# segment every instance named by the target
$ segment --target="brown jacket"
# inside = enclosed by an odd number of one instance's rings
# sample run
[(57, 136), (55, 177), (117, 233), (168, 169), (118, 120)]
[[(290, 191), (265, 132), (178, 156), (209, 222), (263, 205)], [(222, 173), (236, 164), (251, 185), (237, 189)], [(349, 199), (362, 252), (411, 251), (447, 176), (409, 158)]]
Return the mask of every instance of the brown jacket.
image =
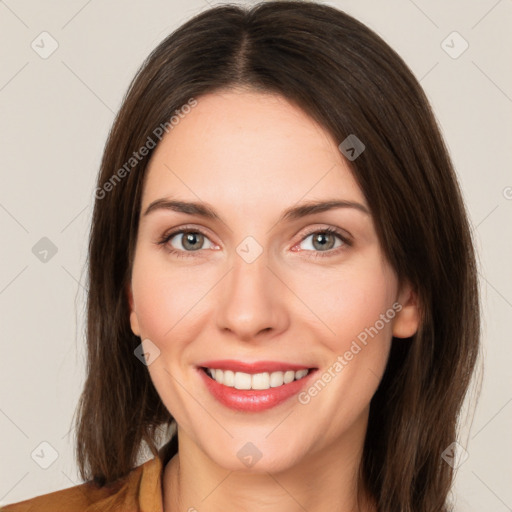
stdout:
[(163, 512), (163, 498), (162, 483), (163, 469), (170, 458), (169, 449), (169, 442), (159, 450), (159, 455), (136, 467), (129, 474), (108, 486), (98, 487), (88, 482), (61, 490), (38, 496), (19, 502), (0, 507), (0, 512), (159, 512)]

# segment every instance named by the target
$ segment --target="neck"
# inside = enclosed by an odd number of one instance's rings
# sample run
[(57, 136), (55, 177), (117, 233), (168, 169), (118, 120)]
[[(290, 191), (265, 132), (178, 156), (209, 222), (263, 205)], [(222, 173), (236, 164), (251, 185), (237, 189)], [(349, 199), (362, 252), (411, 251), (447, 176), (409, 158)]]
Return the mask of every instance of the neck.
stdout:
[[(164, 494), (164, 512), (198, 511), (225, 512), (244, 510), (250, 512), (264, 510), (268, 512), (318, 512), (328, 510), (343, 512), (373, 512), (377, 509), (363, 490), (359, 488), (358, 478), (364, 440), (364, 436), (356, 439), (349, 434), (332, 445), (326, 446), (313, 454), (309, 454), (296, 464), (284, 470), (272, 473), (267, 471), (254, 472), (226, 470), (215, 463), (178, 427), (179, 452), (166, 464), (163, 478)], [(365, 429), (355, 428), (355, 432), (364, 433)]]

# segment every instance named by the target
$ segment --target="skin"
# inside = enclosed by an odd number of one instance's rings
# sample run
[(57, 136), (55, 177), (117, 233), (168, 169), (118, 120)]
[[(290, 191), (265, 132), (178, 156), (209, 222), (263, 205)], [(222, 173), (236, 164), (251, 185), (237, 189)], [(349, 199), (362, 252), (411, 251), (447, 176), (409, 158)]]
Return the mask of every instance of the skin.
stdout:
[[(163, 478), (165, 512), (188, 511), (192, 506), (198, 511), (275, 511), (374, 510), (370, 503), (359, 509), (356, 500), (357, 473), (367, 426), (369, 404), (385, 369), (392, 337), (410, 337), (418, 329), (418, 309), (414, 292), (406, 282), (400, 289), (395, 273), (382, 253), (371, 215), (353, 208), (338, 208), (293, 220), (277, 221), (285, 209), (312, 200), (343, 199), (369, 207), (335, 141), (326, 130), (281, 96), (235, 89), (199, 97), (198, 104), (159, 142), (150, 162), (143, 191), (140, 222), (131, 283), (127, 291), (131, 308), (130, 321), (133, 332), (143, 340), (149, 339), (160, 352), (147, 369), (163, 402), (178, 423), (179, 451), (166, 465)], [(396, 302), (403, 307), (308, 404), (300, 404), (296, 397), (264, 412), (236, 412), (217, 402), (205, 387), (194, 366), (209, 359), (278, 360), (319, 368), (319, 375), (328, 370), (366, 327), (372, 326)], [(143, 215), (153, 201), (164, 198), (208, 203), (223, 218), (223, 222), (162, 208)], [(251, 235), (264, 250), (256, 260), (248, 264), (235, 250), (246, 237)], [(183, 226), (190, 231), (201, 228), (207, 235), (187, 246), (185, 236), (177, 234), (165, 245), (156, 244), (163, 235)], [(249, 469), (236, 454), (249, 441), (263, 454), (260, 460)], [(327, 227), (339, 228), (353, 243), (348, 246), (335, 235), (327, 235), (325, 247), (312, 242)], [(167, 251), (171, 248), (189, 257), (179, 257)]]

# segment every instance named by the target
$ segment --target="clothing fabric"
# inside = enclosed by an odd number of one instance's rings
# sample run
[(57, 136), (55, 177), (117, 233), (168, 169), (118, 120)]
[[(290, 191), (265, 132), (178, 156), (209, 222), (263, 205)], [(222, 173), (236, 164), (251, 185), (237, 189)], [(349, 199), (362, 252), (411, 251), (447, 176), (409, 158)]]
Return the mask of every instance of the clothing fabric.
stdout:
[(126, 476), (107, 486), (99, 487), (91, 482), (87, 482), (71, 487), (0, 507), (0, 512), (159, 512), (163, 512), (163, 492), (162, 483), (165, 466), (172, 456), (170, 449), (173, 439), (160, 449), (157, 456), (131, 470)]

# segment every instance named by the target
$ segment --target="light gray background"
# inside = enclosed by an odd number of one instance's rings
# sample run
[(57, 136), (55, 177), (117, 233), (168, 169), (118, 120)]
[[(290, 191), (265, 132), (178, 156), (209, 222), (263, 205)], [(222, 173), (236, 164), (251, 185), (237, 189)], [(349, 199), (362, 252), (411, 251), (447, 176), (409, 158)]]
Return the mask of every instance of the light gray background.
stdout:
[[(1, 395), (0, 400), (0, 505), (79, 484), (74, 460), (71, 421), (84, 378), (84, 267), (95, 180), (107, 134), (130, 80), (146, 56), (169, 33), (193, 15), (219, 2), (196, 0), (132, 2), (88, 0), (65, 1), (0, 0), (0, 156), (0, 228), (1, 232), (0, 299), (2, 356), (0, 360)], [(512, 353), (508, 322), (512, 312), (511, 222), (512, 218), (511, 128), (512, 96), (512, 1), (373, 0), (325, 2), (345, 10), (379, 33), (405, 60), (421, 82), (433, 106), (455, 164), (473, 224), (479, 256), (484, 319), (483, 334), (485, 364), (482, 391), (472, 426), (464, 429), (463, 441), (470, 457), (458, 468), (455, 491), (458, 511), (512, 511), (511, 459), (512, 455)], [(42, 237), (48, 237), (59, 251), (44, 263), (31, 250)], [(45, 60), (30, 46), (34, 40), (39, 52), (48, 51), (51, 39), (39, 35), (46, 30), (59, 44), (57, 50)], [(39, 466), (52, 462), (52, 449), (41, 442), (49, 443), (59, 456), (46, 470)], [(455, 59), (466, 43), (470, 46)]]

